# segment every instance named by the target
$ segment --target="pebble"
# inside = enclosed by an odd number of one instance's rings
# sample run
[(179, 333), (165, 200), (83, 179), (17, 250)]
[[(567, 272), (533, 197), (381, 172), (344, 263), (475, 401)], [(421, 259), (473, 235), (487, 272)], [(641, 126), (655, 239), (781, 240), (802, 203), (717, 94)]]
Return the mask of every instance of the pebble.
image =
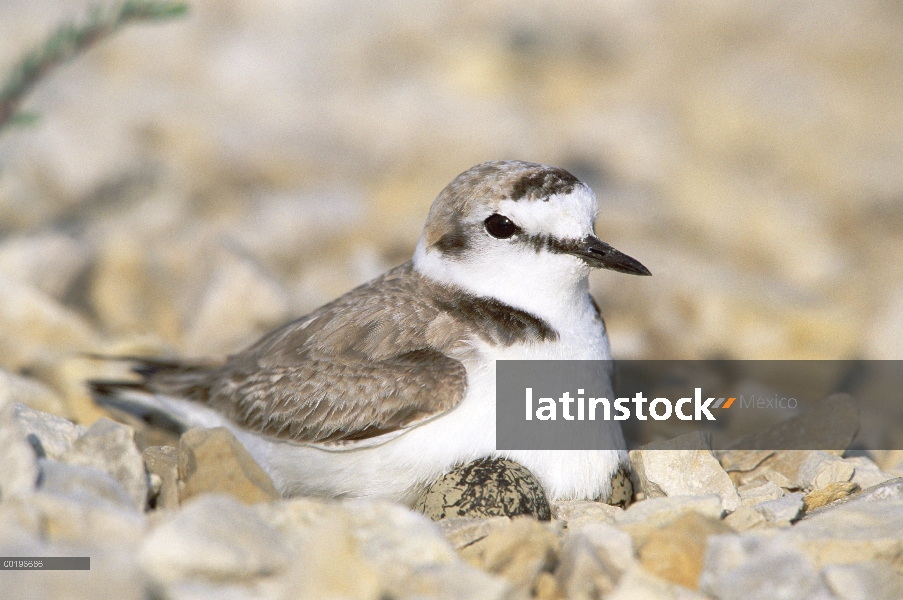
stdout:
[(734, 530), (722, 521), (691, 512), (681, 516), (650, 534), (646, 542), (639, 550), (640, 563), (647, 571), (663, 579), (687, 588), (696, 589), (704, 564), (708, 539), (714, 535), (730, 533)]
[(251, 579), (281, 572), (288, 566), (291, 556), (280, 534), (268, 525), (251, 509), (246, 507), (228, 494), (208, 494), (186, 503), (182, 509), (152, 531), (143, 542), (139, 554), (140, 565), (157, 581), (166, 584), (186, 579), (231, 580)]
[(803, 492), (794, 492), (773, 500), (770, 500), (756, 504), (753, 508), (762, 515), (769, 521), (773, 523), (788, 523), (796, 519), (804, 509)]
[(903, 553), (903, 499), (849, 502), (829, 505), (787, 530), (801, 549), (818, 565), (856, 562), (870, 560), (888, 560)]
[[(341, 596), (370, 598), (416, 596), (487, 600), (501, 599), (511, 592), (510, 583), (477, 569), (463, 561), (431, 520), (404, 507), (383, 502), (362, 501), (328, 502), (299, 498), (255, 505), (254, 510), (272, 527), (279, 532), (296, 554), (286, 578), (286, 589), (301, 598), (337, 597)], [(487, 519), (488, 524), (497, 520)]]
[(832, 600), (833, 596), (810, 561), (787, 537), (781, 536), (750, 535), (730, 535), (714, 536), (709, 542), (704, 569), (699, 581), (701, 590), (715, 598), (745, 600), (778, 598), (789, 600)]
[(39, 489), (46, 493), (72, 497), (89, 502), (104, 502), (118, 509), (124, 510), (135, 509), (136, 505), (134, 499), (126, 490), (120, 482), (107, 472), (91, 466), (68, 464), (42, 458), (40, 462), (41, 472)]
[(536, 579), (541, 572), (551, 570), (556, 561), (559, 548), (558, 532), (561, 526), (556, 523), (542, 523), (529, 516), (520, 516), (499, 523), (488, 531), (487, 535), (460, 549), (461, 556), (470, 564), (484, 571), (505, 579), (517, 590), (528, 592), (534, 587)]
[(600, 522), (583, 524), (577, 531), (569, 529), (565, 538), (555, 571), (557, 586), (567, 598), (580, 599), (591, 599), (603, 597), (613, 591), (623, 573), (636, 564), (632, 539), (627, 533), (609, 524)]
[(148, 479), (144, 461), (134, 442), (132, 430), (126, 426), (106, 418), (97, 421), (74, 442), (69, 450), (59, 458), (67, 464), (92, 467), (107, 473), (120, 483), (132, 499), (134, 505), (143, 510), (148, 501)]
[(753, 506), (762, 502), (779, 499), (784, 495), (784, 490), (769, 480), (759, 480), (740, 486), (738, 490), (743, 506)]
[(179, 500), (183, 502), (202, 493), (227, 493), (247, 504), (278, 499), (280, 496), (268, 474), (257, 464), (245, 448), (228, 429), (220, 427), (211, 429), (195, 428), (186, 431), (181, 437), (178, 454)]
[(855, 466), (851, 463), (824, 452), (815, 451), (810, 453), (800, 465), (796, 480), (797, 484), (805, 490), (818, 490), (833, 484), (847, 482), (851, 479), (855, 471)]
[(644, 447), (630, 452), (630, 460), (638, 480), (640, 490), (649, 498), (697, 495), (703, 493), (716, 493), (720, 496), (724, 510), (733, 511), (742, 503), (733, 482), (709, 449), (661, 449)]
[(16, 404), (15, 409), (15, 419), (17, 425), (30, 442), (38, 456), (58, 460), (70, 450), (77, 439), (88, 430), (84, 427), (77, 425), (66, 419), (49, 413), (36, 410), (22, 404)]

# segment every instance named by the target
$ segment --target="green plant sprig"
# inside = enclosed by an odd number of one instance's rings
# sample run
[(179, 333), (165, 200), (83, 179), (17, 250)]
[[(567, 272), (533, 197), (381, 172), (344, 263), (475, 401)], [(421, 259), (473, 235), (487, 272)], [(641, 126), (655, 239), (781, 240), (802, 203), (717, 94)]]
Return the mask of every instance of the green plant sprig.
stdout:
[(180, 2), (127, 1), (117, 7), (106, 9), (96, 7), (90, 10), (86, 22), (64, 24), (56, 29), (41, 46), (30, 51), (14, 65), (0, 89), (0, 131), (10, 124), (34, 122), (37, 116), (32, 113), (19, 113), (18, 110), (25, 97), (51, 70), (81, 54), (98, 42), (110, 36), (127, 24), (143, 21), (160, 21), (180, 17), (188, 12), (188, 5)]

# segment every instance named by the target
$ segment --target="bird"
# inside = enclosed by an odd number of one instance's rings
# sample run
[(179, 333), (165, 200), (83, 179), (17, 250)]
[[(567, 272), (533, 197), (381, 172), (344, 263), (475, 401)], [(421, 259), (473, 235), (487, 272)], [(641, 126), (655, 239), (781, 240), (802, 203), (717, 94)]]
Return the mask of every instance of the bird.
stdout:
[(371, 497), (412, 504), (429, 484), (458, 466), (483, 458), (505, 458), (521, 464), (539, 480), (550, 501), (574, 499), (608, 500), (612, 494), (612, 477), (629, 464), (620, 423), (600, 423), (607, 450), (497, 450), (495, 446), (495, 361), (510, 359), (610, 360), (612, 355), (604, 321), (589, 291), (589, 272), (601, 268), (632, 275), (651, 275), (647, 267), (598, 239), (594, 230), (599, 205), (591, 188), (563, 168), (508, 159), (478, 164), (455, 177), (433, 201), (412, 259), (311, 312), (268, 333), (252, 345), (219, 361), (129, 357), (139, 381), (90, 381), (95, 397), (159, 412), (180, 427), (227, 427), (265, 470), (282, 496)]

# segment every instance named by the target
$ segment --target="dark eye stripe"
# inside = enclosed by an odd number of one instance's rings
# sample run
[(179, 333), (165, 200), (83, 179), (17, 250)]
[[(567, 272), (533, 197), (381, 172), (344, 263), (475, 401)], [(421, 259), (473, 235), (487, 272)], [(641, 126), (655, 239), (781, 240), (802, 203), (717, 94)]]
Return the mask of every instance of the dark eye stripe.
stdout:
[(515, 223), (508, 218), (502, 215), (496, 213), (487, 218), (484, 222), (485, 227), (488, 233), (494, 237), (500, 239), (506, 239), (511, 237), (521, 230)]

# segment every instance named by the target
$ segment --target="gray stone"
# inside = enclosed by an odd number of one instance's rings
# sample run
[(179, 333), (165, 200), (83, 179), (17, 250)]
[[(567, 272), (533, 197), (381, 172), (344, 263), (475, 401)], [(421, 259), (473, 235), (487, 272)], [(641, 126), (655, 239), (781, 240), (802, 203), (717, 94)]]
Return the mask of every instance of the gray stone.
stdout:
[(845, 565), (828, 565), (822, 570), (823, 577), (830, 588), (839, 600), (898, 600), (903, 597), (903, 576), (888, 562), (868, 561)]
[(576, 531), (569, 531), (566, 535), (555, 571), (557, 586), (569, 599), (594, 599), (604, 596), (613, 590), (624, 571), (636, 564), (632, 540), (628, 534), (609, 524), (598, 522), (584, 524)]
[(753, 508), (761, 514), (769, 521), (775, 523), (787, 523), (792, 521), (798, 517), (803, 509), (804, 505), (803, 499), (804, 494), (800, 492), (794, 492), (777, 499), (767, 501), (756, 504)]
[[(646, 447), (630, 452), (631, 465), (636, 473), (640, 489), (649, 499), (665, 496), (689, 496), (714, 493), (719, 495), (725, 510), (731, 511), (740, 506), (740, 498), (733, 483), (711, 451), (707, 449), (658, 449)], [(698, 448), (703, 442), (701, 433), (694, 433), (668, 442), (675, 446), (687, 445)]]
[(35, 453), (32, 447), (26, 440), (25, 433), (16, 420), (13, 403), (0, 399), (0, 462), (0, 501), (18, 495), (28, 493), (34, 490), (38, 477), (39, 470)]
[(77, 425), (66, 419), (52, 414), (35, 410), (22, 404), (16, 404), (15, 409), (15, 416), (17, 423), (39, 455), (55, 460), (59, 460), (70, 450), (77, 439), (87, 431), (84, 427)]
[(739, 532), (768, 527), (769, 523), (761, 513), (749, 506), (741, 506), (735, 511), (725, 517), (724, 522), (733, 529)]
[(811, 452), (800, 465), (796, 481), (799, 486), (806, 490), (815, 490), (823, 488), (835, 483), (848, 482), (854, 474), (855, 465), (829, 454), (821, 452)]
[(139, 553), (141, 566), (157, 581), (166, 584), (185, 579), (196, 578), (215, 580), (242, 580), (279, 573), (288, 566), (291, 556), (280, 534), (267, 524), (252, 510), (228, 495), (211, 494), (198, 497), (187, 504), (171, 518), (157, 527), (145, 538)]
[(815, 564), (847, 563), (869, 560), (894, 560), (903, 553), (903, 499), (838, 503), (815, 512), (808, 518), (801, 521), (788, 531), (793, 539)]
[(504, 459), (480, 459), (455, 468), (430, 485), (414, 504), (414, 509), (435, 520), (451, 517), (484, 517), (530, 515), (542, 520), (550, 520), (551, 509), (542, 486), (529, 470), (512, 461)]
[(783, 489), (772, 482), (767, 481), (752, 482), (738, 488), (738, 492), (740, 496), (743, 506), (752, 506), (767, 501), (779, 499), (784, 495)]
[(700, 579), (700, 590), (720, 599), (741, 600), (771, 600), (778, 598), (785, 600), (832, 600), (833, 596), (820, 577), (818, 572), (803, 553), (784, 536), (779, 537), (746, 534), (713, 536), (709, 541), (704, 569)]
[(83, 435), (78, 438), (60, 460), (69, 464), (92, 467), (108, 473), (121, 484), (138, 508), (142, 509), (147, 505), (149, 483), (144, 461), (134, 442), (131, 428), (102, 417), (94, 423)]

